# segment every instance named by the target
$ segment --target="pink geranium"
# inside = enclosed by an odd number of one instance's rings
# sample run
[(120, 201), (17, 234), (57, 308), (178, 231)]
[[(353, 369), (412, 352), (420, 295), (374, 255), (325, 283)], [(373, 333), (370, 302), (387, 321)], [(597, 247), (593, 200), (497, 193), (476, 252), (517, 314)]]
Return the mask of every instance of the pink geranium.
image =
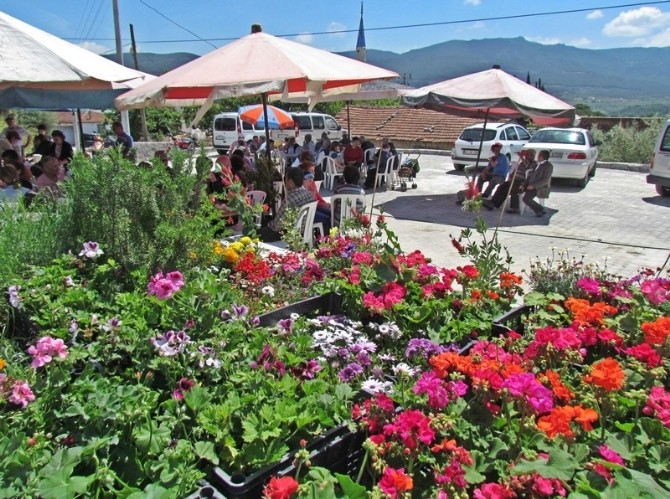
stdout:
[(617, 464), (623, 466), (624, 462), (622, 456), (605, 444), (599, 446), (598, 450), (601, 457), (611, 463)]
[(502, 387), (507, 389), (512, 396), (525, 399), (528, 404), (537, 415), (551, 411), (553, 407), (553, 403), (552, 392), (536, 380), (535, 376), (531, 373), (520, 373), (511, 375), (504, 383)]
[(18, 380), (14, 383), (12, 388), (12, 392), (8, 398), (9, 402), (21, 406), (21, 408), (25, 408), (29, 403), (35, 400), (35, 396), (27, 382)]
[(487, 483), (474, 490), (473, 495), (474, 499), (511, 499), (516, 497), (515, 493), (503, 485), (496, 483)]
[(420, 442), (429, 445), (434, 441), (435, 437), (434, 431), (430, 426), (430, 418), (425, 415), (420, 411), (416, 410), (406, 410), (399, 414), (395, 422), (384, 427), (384, 433), (388, 436), (394, 436), (399, 437), (405, 447), (410, 451), (416, 450)]
[(183, 274), (177, 271), (172, 271), (165, 276), (161, 273), (158, 273), (151, 277), (147, 288), (149, 296), (155, 295), (157, 299), (162, 300), (169, 299), (185, 285)]
[(58, 357), (62, 359), (66, 358), (68, 354), (68, 348), (64, 343), (62, 339), (55, 339), (49, 336), (41, 337), (34, 346), (30, 346), (27, 351), (33, 358), (31, 365), (34, 369), (41, 367), (50, 362), (54, 357)]
[(661, 385), (652, 387), (643, 412), (648, 415), (652, 415), (656, 417), (661, 421), (663, 425), (670, 428), (670, 392), (667, 392)]
[(666, 279), (658, 278), (651, 280), (647, 280), (642, 283), (640, 287), (641, 291), (649, 301), (651, 303), (655, 305), (659, 305), (669, 300), (670, 300), (670, 280)]

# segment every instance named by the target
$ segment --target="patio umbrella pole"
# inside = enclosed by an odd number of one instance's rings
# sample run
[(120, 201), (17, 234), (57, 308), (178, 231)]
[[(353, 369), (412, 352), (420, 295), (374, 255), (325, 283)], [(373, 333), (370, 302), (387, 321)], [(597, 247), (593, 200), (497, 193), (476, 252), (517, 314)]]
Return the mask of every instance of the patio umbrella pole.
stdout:
[[(518, 170), (518, 162), (515, 169), (509, 186), (508, 187), (505, 199), (507, 201), (510, 195)], [(501, 211), (499, 219), (494, 232), (493, 238), (497, 237), (497, 232), (500, 225), (501, 224), (505, 206), (506, 206), (506, 202), (504, 202), (501, 207)]]
[[(381, 161), (381, 149), (378, 156), (375, 174), (375, 181), (373, 187), (373, 191), (371, 205), (370, 210), (370, 218), (372, 222), (372, 218), (374, 206), (374, 200), (376, 192), (377, 184), (377, 175), (379, 174), (379, 170)], [(367, 169), (367, 164), (366, 167)]]
[(271, 157), (270, 138), (269, 126), (267, 106), (267, 93), (261, 93), (262, 100), (264, 120), (264, 124), (266, 143), (266, 154), (269, 161), (271, 161)]
[(80, 141), (81, 152), (83, 153), (85, 149), (83, 127), (81, 114), (81, 110), (80, 108), (76, 108), (77, 121), (78, 127), (77, 133), (78, 133)]
[(347, 115), (347, 124), (348, 128), (347, 131), (349, 139), (351, 139), (352, 135), (351, 134), (350, 112), (350, 101), (347, 101), (346, 103)]

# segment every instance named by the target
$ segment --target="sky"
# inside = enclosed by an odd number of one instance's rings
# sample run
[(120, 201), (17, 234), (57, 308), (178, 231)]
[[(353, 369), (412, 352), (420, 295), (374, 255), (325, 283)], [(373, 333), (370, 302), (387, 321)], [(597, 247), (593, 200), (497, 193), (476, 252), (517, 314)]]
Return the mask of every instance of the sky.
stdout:
[[(644, 2), (600, 0), (415, 0), (366, 0), (364, 4), (366, 48), (401, 53), (450, 40), (521, 37), (542, 44), (563, 44), (589, 49), (628, 47), (670, 47), (670, 0), (661, 2)], [(260, 22), (265, 32), (331, 51), (338, 52), (355, 49), (361, 9), (361, 0), (324, 1), (320, 0), (243, 0), (118, 0), (121, 32), (125, 52), (130, 48), (130, 23), (134, 28), (139, 52), (189, 52), (201, 55), (249, 33), (251, 24)], [(115, 49), (112, 0), (24, 0), (18, 1), (0, 0), (0, 10), (25, 22), (97, 53), (113, 53)]]

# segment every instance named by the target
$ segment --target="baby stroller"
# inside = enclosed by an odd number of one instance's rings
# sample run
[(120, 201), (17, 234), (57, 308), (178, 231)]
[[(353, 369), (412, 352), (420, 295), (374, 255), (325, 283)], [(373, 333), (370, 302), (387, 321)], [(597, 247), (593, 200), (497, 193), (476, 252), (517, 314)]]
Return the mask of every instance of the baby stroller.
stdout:
[(410, 181), (412, 189), (416, 189), (417, 185), (415, 181), (416, 176), (420, 170), (419, 161), (420, 154), (415, 158), (406, 157), (395, 173), (395, 178), (392, 186), (392, 190), (395, 190), (396, 185), (400, 187), (401, 192), (405, 192)]

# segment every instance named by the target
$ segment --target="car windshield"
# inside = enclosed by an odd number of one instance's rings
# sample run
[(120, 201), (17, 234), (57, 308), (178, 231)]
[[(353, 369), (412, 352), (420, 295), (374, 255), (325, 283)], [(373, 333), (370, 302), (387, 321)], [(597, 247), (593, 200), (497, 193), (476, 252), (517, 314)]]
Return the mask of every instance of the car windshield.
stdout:
[[(483, 128), (471, 128), (463, 130), (459, 138), (459, 139), (467, 141), (480, 141), (482, 133)], [(486, 129), (484, 133), (484, 141), (490, 141), (494, 140), (496, 135), (496, 131), (491, 129)]]
[(565, 144), (586, 145), (584, 133), (566, 130), (538, 130), (531, 138), (530, 143), (548, 143)]

